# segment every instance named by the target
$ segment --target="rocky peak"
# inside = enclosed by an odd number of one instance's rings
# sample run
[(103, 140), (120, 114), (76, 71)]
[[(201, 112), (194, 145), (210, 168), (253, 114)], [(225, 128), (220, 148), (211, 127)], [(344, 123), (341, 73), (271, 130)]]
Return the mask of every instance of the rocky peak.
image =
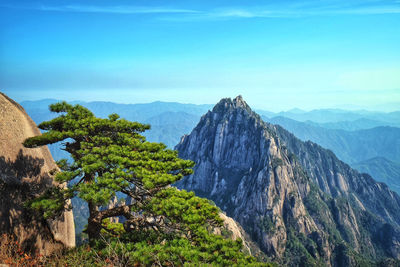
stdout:
[[(178, 187), (193, 190), (200, 195), (210, 198), (230, 216), (239, 221), (265, 252), (275, 257), (280, 257), (284, 255), (288, 228), (287, 221), (293, 221), (290, 227), (307, 236), (313, 233), (318, 236), (322, 252), (326, 246), (323, 236), (312, 219), (307, 213), (302, 200), (302, 195), (306, 194), (310, 187), (306, 184), (298, 185), (300, 176), (297, 169), (292, 165), (286, 152), (280, 148), (279, 141), (276, 137), (264, 124), (258, 115), (252, 112), (250, 108), (240, 96), (235, 99), (222, 99), (213, 110), (205, 115), (190, 135), (183, 139), (177, 147), (181, 157), (194, 160), (197, 164), (195, 168), (195, 174), (186, 178), (178, 183)], [(275, 230), (268, 233), (264, 233), (269, 225), (274, 225)], [(324, 252), (320, 257), (326, 257), (330, 252)]]
[[(400, 234), (399, 230), (400, 198), (384, 185), (375, 182), (372, 178), (361, 175), (339, 160), (330, 152), (311, 142), (304, 143), (282, 128), (263, 122), (257, 114), (253, 112), (240, 95), (234, 99), (224, 98), (213, 109), (203, 116), (190, 135), (184, 137), (176, 147), (181, 157), (195, 161), (194, 174), (185, 178), (178, 183), (178, 187), (194, 191), (199, 195), (211, 199), (225, 212), (239, 222), (266, 254), (285, 264), (294, 265), (307, 264), (347, 266), (357, 264), (355, 254), (376, 261), (382, 256), (400, 258)], [(306, 259), (296, 259), (297, 251), (301, 251)], [(382, 237), (390, 234), (390, 238)]]
[(252, 114), (252, 111), (248, 104), (244, 101), (241, 95), (238, 95), (237, 97), (232, 100), (231, 98), (224, 98), (219, 101), (214, 107), (212, 111), (212, 112), (217, 113), (225, 113), (231, 111), (235, 109), (241, 109), (248, 112), (250, 114)]

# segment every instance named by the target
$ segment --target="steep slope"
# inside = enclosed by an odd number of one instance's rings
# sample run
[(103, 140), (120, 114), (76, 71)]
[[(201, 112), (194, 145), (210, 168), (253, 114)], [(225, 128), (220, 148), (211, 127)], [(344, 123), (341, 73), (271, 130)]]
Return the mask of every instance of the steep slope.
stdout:
[(268, 259), (265, 254), (261, 251), (259, 247), (251, 238), (248, 234), (242, 227), (240, 224), (230, 217), (221, 211), (219, 215), (223, 221), (223, 227), (218, 228), (214, 229), (214, 233), (219, 234), (225, 237), (236, 241), (239, 237), (243, 242), (243, 246), (242, 251), (247, 254), (251, 255), (262, 261)]
[(328, 129), (283, 117), (275, 117), (270, 119), (263, 117), (264, 120), (274, 124), (280, 125), (294, 134), (303, 141), (312, 141), (326, 148), (330, 149), (342, 160), (350, 164), (355, 163), (376, 157), (384, 157), (394, 161), (400, 161), (400, 128), (384, 126), (361, 130), (353, 131), (349, 131), (334, 129)]
[(71, 247), (75, 245), (73, 216), (71, 211), (65, 212), (60, 220), (54, 221), (45, 221), (38, 215), (24, 208), (23, 202), (30, 199), (49, 186), (54, 186), (53, 181), (49, 172), (57, 167), (53, 160), (49, 151), (46, 147), (31, 149), (24, 148), (22, 143), (26, 138), (40, 134), (39, 130), (34, 123), (25, 112), (23, 108), (0, 92), (0, 233), (11, 233), (15, 235), (26, 250), (33, 251), (37, 250), (43, 254), (47, 254), (54, 250), (63, 246)]
[(376, 157), (371, 159), (357, 163), (352, 165), (353, 167), (361, 172), (369, 174), (377, 180), (385, 183), (391, 188), (399, 194), (400, 194), (400, 163), (394, 162), (387, 159), (383, 157)]
[[(311, 142), (303, 143), (281, 127), (268, 124), (262, 121), (239, 96), (235, 100), (223, 99), (209, 112), (203, 116), (190, 135), (184, 136), (176, 147), (181, 157), (193, 160), (197, 163), (194, 174), (179, 182), (178, 187), (194, 191), (200, 195), (211, 199), (230, 216), (237, 220), (266, 253), (283, 264), (296, 265), (323, 264), (337, 266), (344, 266), (368, 263), (388, 257), (400, 258), (400, 234), (399, 230), (400, 214), (400, 198), (383, 184), (376, 183), (372, 178), (366, 175), (361, 175), (339, 160), (330, 152)], [(382, 209), (374, 215), (376, 207)], [(371, 193), (374, 199), (366, 199)]]

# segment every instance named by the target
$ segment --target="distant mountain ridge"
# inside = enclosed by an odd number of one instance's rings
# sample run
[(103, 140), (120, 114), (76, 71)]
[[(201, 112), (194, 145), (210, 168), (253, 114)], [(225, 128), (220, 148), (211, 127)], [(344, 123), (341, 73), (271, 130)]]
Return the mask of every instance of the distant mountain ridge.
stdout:
[[(381, 112), (362, 110), (357, 110), (353, 111), (340, 109), (318, 109), (310, 111), (306, 111), (296, 108), (287, 111), (275, 112), (259, 109), (254, 110), (260, 114), (269, 118), (281, 116), (302, 122), (306, 122), (326, 128), (350, 130), (366, 129), (381, 126), (387, 126), (400, 127), (400, 111), (388, 112)], [(80, 104), (96, 111), (99, 116), (106, 116), (105, 111), (117, 111), (123, 115), (127, 119), (143, 120), (164, 112), (183, 112), (195, 115), (203, 115), (207, 110), (211, 109), (213, 105), (205, 104), (198, 105), (194, 104), (184, 104), (176, 102), (168, 102), (156, 101), (151, 103), (131, 104), (124, 104), (102, 101), (87, 102), (81, 101), (71, 101), (72, 104)], [(59, 101), (55, 99), (42, 99), (44, 100), (26, 101), (22, 101), (21, 104), (26, 110), (36, 110), (48, 111), (48, 105)], [(351, 126), (351, 124), (356, 124), (356, 126)]]
[[(158, 101), (150, 103), (140, 104), (121, 104), (110, 102), (95, 101), (95, 102), (72, 101), (71, 104), (79, 104), (84, 106), (91, 110), (96, 116), (105, 117), (112, 113), (116, 113), (127, 120), (136, 121), (153, 125), (152, 129), (144, 134), (152, 141), (164, 143), (171, 148), (179, 142), (179, 137), (188, 132), (193, 128), (200, 117), (213, 106), (207, 105), (184, 104), (175, 102), (164, 102)], [(49, 113), (48, 106), (53, 103), (59, 102), (59, 100), (51, 99), (46, 99), (35, 101), (25, 101), (20, 103), (27, 111), (35, 122), (38, 123), (54, 118), (56, 114)], [(52, 149), (52, 153), (56, 153), (56, 159), (58, 155), (65, 156), (65, 154), (55, 151), (58, 149)]]
[(354, 131), (349, 131), (334, 129), (328, 129), (312, 125), (308, 123), (296, 121), (285, 117), (277, 117), (269, 118), (263, 117), (264, 120), (274, 124), (278, 124), (291, 132), (304, 141), (309, 140), (319, 144), (324, 147), (330, 149), (342, 160), (350, 164), (362, 161), (375, 157), (384, 157), (400, 163), (400, 128), (395, 127), (383, 126), (373, 128)]
[[(207, 104), (201, 105), (189, 104), (185, 104), (174, 102), (164, 102), (158, 101), (150, 103), (138, 104), (123, 104), (110, 102), (100, 101), (87, 102), (81, 101), (71, 101), (70, 104), (79, 104), (86, 107), (94, 112), (98, 117), (107, 117), (110, 113), (117, 112), (122, 117), (129, 120), (143, 121), (147, 119), (165, 112), (183, 112), (195, 115), (200, 115), (207, 111), (207, 110), (213, 106)], [(49, 99), (43, 99), (45, 100), (31, 101), (25, 101), (21, 102), (22, 106), (33, 113), (39, 111), (48, 111), (48, 106), (53, 103), (59, 102), (61, 100)]]
[(369, 174), (373, 176), (376, 180), (387, 183), (392, 189), (398, 192), (400, 183), (400, 128), (394, 127), (378, 127), (367, 129), (352, 131), (348, 131), (336, 129), (329, 129), (321, 127), (314, 123), (311, 126), (309, 122), (300, 122), (284, 117), (274, 117), (269, 119), (263, 116), (263, 119), (271, 123), (280, 125), (291, 132), (303, 141), (309, 140), (319, 144), (325, 148), (332, 150), (339, 158), (349, 164), (356, 169)]
[(323, 128), (332, 129), (340, 129), (350, 131), (354, 131), (358, 130), (374, 128), (376, 127), (383, 126), (400, 127), (400, 124), (392, 123), (387, 123), (380, 121), (363, 118), (362, 118), (351, 121), (350, 120), (335, 122), (318, 123), (308, 120), (304, 122), (306, 123), (314, 126), (318, 126)]
[[(365, 119), (379, 121), (385, 123), (400, 125), (400, 111), (389, 112), (387, 113), (381, 112), (365, 111), (367, 110), (352, 111), (337, 109), (319, 109), (302, 113), (297, 110), (294, 112), (289, 111), (276, 113), (274, 116), (281, 116), (289, 118), (295, 120), (304, 122), (308, 120), (319, 123), (339, 122), (344, 121), (353, 121), (361, 119)], [(269, 116), (269, 115), (261, 113), (261, 115)]]

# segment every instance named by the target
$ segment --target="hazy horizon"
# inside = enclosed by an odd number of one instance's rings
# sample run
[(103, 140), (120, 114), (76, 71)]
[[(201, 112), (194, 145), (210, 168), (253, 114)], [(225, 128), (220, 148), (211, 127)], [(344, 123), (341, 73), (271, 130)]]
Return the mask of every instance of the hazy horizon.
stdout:
[[(47, 101), (66, 101), (72, 103), (80, 102), (84, 103), (97, 102), (102, 102), (128, 105), (133, 104), (149, 104), (158, 102), (165, 103), (173, 103), (193, 105), (209, 105), (213, 106), (219, 102), (222, 98), (214, 103), (196, 103), (186, 102), (170, 101), (156, 100), (145, 102), (128, 102), (130, 101), (122, 102), (118, 102), (105, 99), (93, 100), (84, 100), (73, 98), (69, 99), (59, 98), (54, 98), (48, 97), (50, 98), (28, 99), (21, 99), (21, 100), (14, 98), (13, 99), (20, 103), (32, 102)], [(400, 109), (394, 108), (390, 110), (369, 109), (357, 106), (345, 106), (329, 107), (325, 107), (309, 109), (304, 109), (297, 107), (293, 107), (288, 109), (280, 110), (275, 110), (269, 109), (265, 107), (260, 107), (252, 106), (250, 102), (247, 101), (245, 97), (242, 98), (249, 104), (252, 109), (259, 110), (267, 111), (276, 113), (283, 112), (309, 112), (317, 110), (333, 110), (355, 112), (361, 112), (365, 111), (370, 112), (385, 113), (389, 113), (393, 112), (400, 111)], [(234, 98), (237, 96), (228, 97), (223, 98)], [(394, 105), (398, 105), (395, 102)]]

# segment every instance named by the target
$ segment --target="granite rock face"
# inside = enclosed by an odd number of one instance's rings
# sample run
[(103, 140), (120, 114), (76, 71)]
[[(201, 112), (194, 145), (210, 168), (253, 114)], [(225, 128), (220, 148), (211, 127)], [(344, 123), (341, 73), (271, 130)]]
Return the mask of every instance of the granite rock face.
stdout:
[(50, 186), (61, 186), (55, 184), (50, 172), (57, 167), (47, 147), (43, 147), (32, 149), (24, 148), (22, 143), (26, 138), (41, 134), (40, 131), (21, 106), (0, 92), (0, 233), (7, 233), (15, 235), (26, 251), (33, 252), (38, 252), (42, 254), (48, 254), (57, 249), (64, 247), (71, 247), (75, 246), (75, 241), (74, 224), (72, 211), (67, 211), (57, 220), (45, 220), (38, 214), (25, 208), (23, 204), (26, 201), (36, 196)]
[(177, 187), (195, 191), (198, 195), (211, 199), (228, 215), (240, 223), (246, 231), (267, 255), (283, 264), (313, 264), (339, 266), (357, 265), (361, 261), (374, 263), (387, 257), (400, 258), (399, 246), (400, 198), (385, 185), (374, 181), (371, 177), (358, 173), (336, 158), (334, 154), (311, 142), (304, 143), (282, 128), (265, 122), (253, 112), (240, 96), (232, 100), (223, 98), (213, 109), (203, 116), (190, 135), (184, 136), (176, 147), (180, 157), (193, 160), (196, 164), (193, 175), (187, 177), (177, 183)]

